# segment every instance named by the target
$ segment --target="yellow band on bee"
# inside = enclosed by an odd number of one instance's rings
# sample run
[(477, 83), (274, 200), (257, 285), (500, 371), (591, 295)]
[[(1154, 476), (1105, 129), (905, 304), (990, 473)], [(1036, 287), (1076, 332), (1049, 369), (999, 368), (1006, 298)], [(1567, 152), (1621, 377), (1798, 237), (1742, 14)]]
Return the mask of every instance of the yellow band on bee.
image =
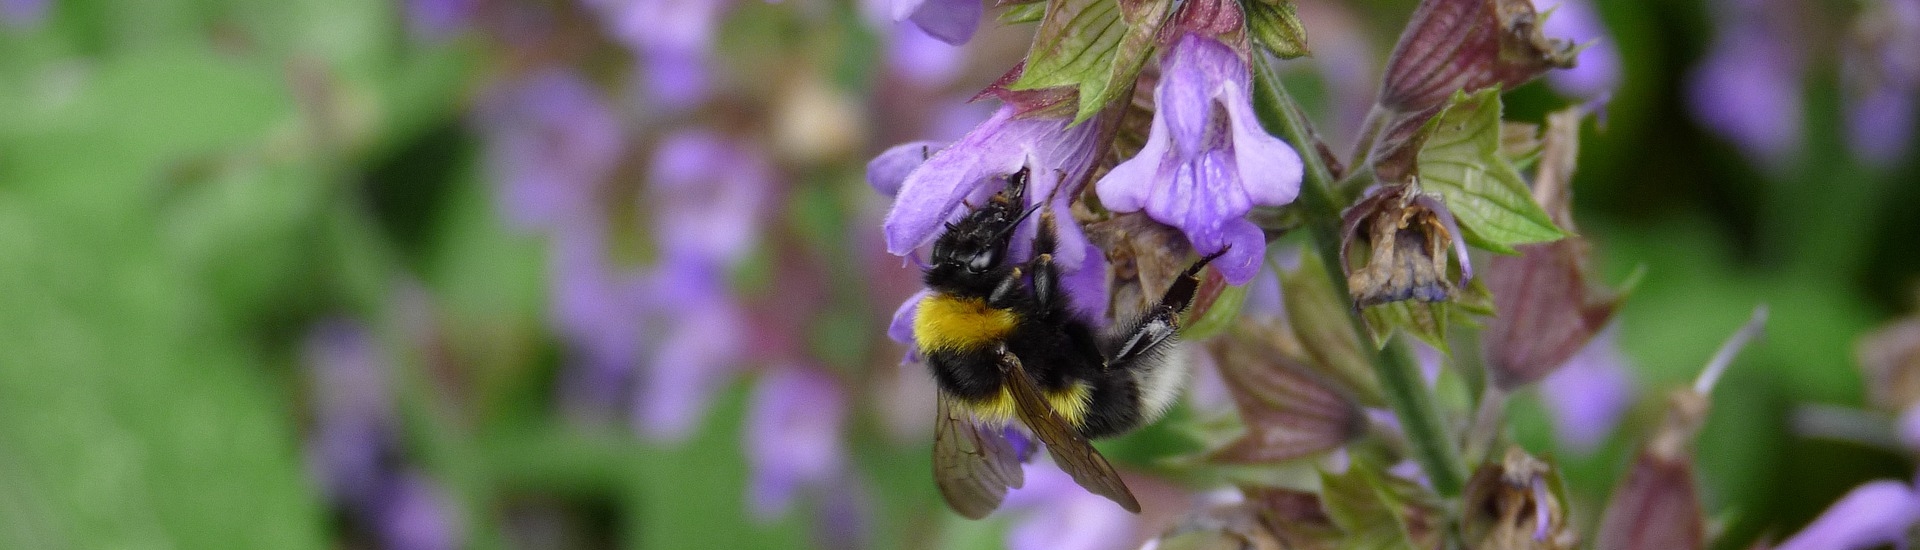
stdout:
[(926, 353), (973, 350), (988, 346), (1001, 340), (1015, 328), (1019, 318), (1012, 311), (988, 307), (984, 300), (959, 298), (944, 294), (933, 294), (923, 299), (919, 305), (913, 323), (916, 344)]

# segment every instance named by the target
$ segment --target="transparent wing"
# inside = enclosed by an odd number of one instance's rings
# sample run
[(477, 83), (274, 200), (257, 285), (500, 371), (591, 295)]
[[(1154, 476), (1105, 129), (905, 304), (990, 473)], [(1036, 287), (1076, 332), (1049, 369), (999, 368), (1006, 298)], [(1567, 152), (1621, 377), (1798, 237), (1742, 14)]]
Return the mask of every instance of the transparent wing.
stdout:
[(970, 519), (980, 519), (994, 511), (1002, 502), (1009, 488), (1019, 488), (1024, 482), (1022, 466), (1015, 448), (999, 431), (983, 429), (974, 422), (971, 414), (952, 404), (950, 398), (943, 394), (939, 397), (934, 446), (934, 477), (943, 497), (955, 511)]
[(1006, 372), (1005, 378), (1015, 402), (1017, 415), (1046, 447), (1056, 463), (1080, 485), (1091, 492), (1108, 498), (1130, 512), (1140, 513), (1140, 504), (1107, 460), (1074, 428), (1051, 407), (1024, 369), (1019, 360), (1010, 353), (1002, 353), (1002, 367)]

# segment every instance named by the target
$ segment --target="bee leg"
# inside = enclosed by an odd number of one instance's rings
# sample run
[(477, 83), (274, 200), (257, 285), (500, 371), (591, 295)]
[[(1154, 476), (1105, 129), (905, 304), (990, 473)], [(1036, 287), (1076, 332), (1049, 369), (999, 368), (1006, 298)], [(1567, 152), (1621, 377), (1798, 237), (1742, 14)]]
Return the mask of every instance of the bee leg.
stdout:
[(1007, 275), (999, 281), (995, 288), (989, 295), (987, 301), (989, 306), (997, 308), (1005, 308), (1011, 306), (1020, 296), (1021, 290), (1021, 281), (1024, 275), (1022, 269), (1016, 267), (1008, 271)]
[(1125, 339), (1109, 362), (1110, 365), (1121, 366), (1150, 354), (1154, 348), (1172, 336), (1178, 329), (1178, 315), (1189, 307), (1198, 290), (1200, 272), (1207, 264), (1225, 253), (1226, 249), (1203, 257), (1181, 273), (1157, 304), (1150, 307), (1147, 313), (1135, 322), (1130, 332), (1124, 334)]
[(1056, 221), (1052, 209), (1045, 209), (1041, 214), (1032, 249), (1034, 256), (1028, 263), (1028, 270), (1032, 273), (1034, 298), (1044, 310), (1052, 311), (1055, 307), (1059, 276), (1058, 270), (1053, 263), (1053, 254), (1057, 246)]

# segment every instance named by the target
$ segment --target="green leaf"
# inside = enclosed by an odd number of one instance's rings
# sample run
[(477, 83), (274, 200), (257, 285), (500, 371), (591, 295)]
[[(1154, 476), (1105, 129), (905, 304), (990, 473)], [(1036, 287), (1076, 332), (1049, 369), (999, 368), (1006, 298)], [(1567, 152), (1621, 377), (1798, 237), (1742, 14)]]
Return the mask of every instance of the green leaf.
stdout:
[(1152, 53), (1157, 32), (1167, 16), (1169, 3), (1138, 0), (1052, 0), (1047, 7), (1029, 52), (1024, 72), (1009, 88), (1017, 91), (1057, 87), (1071, 87), (1078, 91), (1079, 103), (1075, 118), (1076, 123), (1086, 120), (1127, 91)]
[(1384, 346), (1395, 329), (1399, 330), (1449, 355), (1450, 351), (1447, 346), (1446, 329), (1451, 310), (1450, 302), (1426, 302), (1415, 300), (1404, 300), (1367, 307), (1363, 313), (1374, 333), (1373, 337), (1375, 346)]
[(1556, 240), (1567, 236), (1532, 198), (1529, 189), (1517, 171), (1501, 153), (1501, 106), (1497, 86), (1468, 95), (1457, 91), (1443, 111), (1428, 121), (1422, 131), (1430, 134), (1418, 155), (1418, 173), (1423, 189), (1440, 194), (1460, 225), (1468, 243), (1476, 247), (1505, 254), (1517, 254), (1512, 245)]
[(1305, 30), (1297, 15), (1295, 6), (1291, 0), (1254, 0), (1240, 3), (1245, 9), (1247, 29), (1254, 42), (1285, 60), (1310, 55)]
[(1047, 2), (1032, 2), (1023, 4), (1017, 4), (1009, 7), (998, 16), (998, 21), (1004, 25), (1010, 25), (1037, 22), (1043, 18)]
[(1322, 504), (1331, 520), (1346, 534), (1338, 547), (1343, 550), (1396, 550), (1408, 548), (1435, 548), (1438, 541), (1437, 515), (1422, 496), (1424, 489), (1408, 481), (1388, 475), (1369, 461), (1355, 459), (1344, 474), (1321, 473)]

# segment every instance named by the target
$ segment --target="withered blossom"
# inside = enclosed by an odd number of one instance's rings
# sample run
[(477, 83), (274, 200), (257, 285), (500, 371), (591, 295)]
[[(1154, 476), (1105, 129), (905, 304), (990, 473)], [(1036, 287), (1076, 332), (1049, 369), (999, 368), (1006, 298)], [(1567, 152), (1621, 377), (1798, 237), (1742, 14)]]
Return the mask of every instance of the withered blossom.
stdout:
[(1516, 447), (1510, 447), (1499, 462), (1482, 465), (1467, 484), (1463, 504), (1462, 531), (1471, 548), (1486, 550), (1559, 550), (1577, 548), (1578, 536), (1568, 523), (1564, 504), (1553, 494), (1549, 481), (1551, 466)]
[[(1461, 273), (1458, 284), (1464, 285), (1473, 274), (1459, 228), (1447, 207), (1436, 197), (1422, 193), (1416, 185), (1377, 186), (1343, 213), (1341, 263), (1347, 274), (1349, 288), (1356, 305), (1366, 306), (1406, 300), (1437, 302), (1449, 299), (1457, 287), (1448, 277), (1449, 247), (1458, 260)], [(1348, 256), (1352, 248), (1360, 244), (1368, 245), (1369, 255), (1364, 265), (1355, 270)]]
[(1576, 47), (1570, 41), (1546, 38), (1541, 29), (1541, 19), (1529, 0), (1424, 0), (1417, 8), (1390, 57), (1383, 82), (1380, 105), (1401, 113), (1417, 112), (1443, 105), (1456, 90), (1475, 90), (1494, 85), (1510, 88), (1526, 82), (1553, 68), (1571, 68)]

